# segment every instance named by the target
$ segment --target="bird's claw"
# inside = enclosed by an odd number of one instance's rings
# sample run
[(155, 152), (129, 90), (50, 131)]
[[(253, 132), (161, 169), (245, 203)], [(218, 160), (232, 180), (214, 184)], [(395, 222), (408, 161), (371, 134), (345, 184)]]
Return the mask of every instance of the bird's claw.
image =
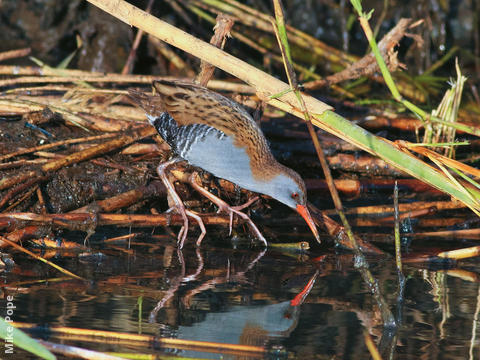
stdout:
[(177, 243), (179, 248), (182, 249), (185, 241), (188, 234), (189, 227), (189, 223), (188, 216), (196, 220), (201, 230), (201, 233), (196, 241), (196, 245), (200, 246), (203, 239), (206, 234), (206, 229), (202, 219), (199, 215), (191, 211), (186, 209), (183, 205), (181, 206), (174, 206), (168, 209), (165, 213), (170, 213), (174, 211), (181, 215), (183, 220), (183, 224), (178, 233), (177, 238)]
[(241, 211), (243, 209), (249, 206), (258, 199), (258, 196), (248, 200), (245, 204), (233, 207), (229, 205), (224, 201), (218, 197), (212, 194), (197, 183), (195, 179), (196, 179), (197, 173), (195, 172), (190, 175), (189, 180), (191, 184), (198, 192), (217, 205), (218, 209), (217, 213), (226, 213), (230, 216), (229, 229), (229, 236), (232, 232), (233, 222), (233, 214), (236, 214), (246, 221), (257, 238), (264, 243), (265, 247), (267, 246), (267, 241), (253, 222), (250, 217)]

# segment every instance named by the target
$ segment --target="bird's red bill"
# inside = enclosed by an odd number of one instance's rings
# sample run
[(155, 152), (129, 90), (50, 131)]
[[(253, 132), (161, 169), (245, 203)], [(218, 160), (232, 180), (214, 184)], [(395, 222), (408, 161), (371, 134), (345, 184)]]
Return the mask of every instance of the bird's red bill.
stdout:
[(296, 208), (298, 212), (304, 219), (307, 223), (315, 237), (318, 242), (320, 242), (320, 237), (317, 229), (312, 217), (311, 216), (306, 206), (298, 204)]

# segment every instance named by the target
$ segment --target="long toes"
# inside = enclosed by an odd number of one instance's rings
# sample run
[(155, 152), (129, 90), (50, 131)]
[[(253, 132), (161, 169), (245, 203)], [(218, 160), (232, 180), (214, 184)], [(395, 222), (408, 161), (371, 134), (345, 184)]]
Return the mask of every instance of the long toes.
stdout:
[(200, 216), (195, 213), (191, 211), (187, 210), (186, 212), (188, 216), (189, 216), (195, 219), (197, 222), (201, 230), (201, 234), (199, 236), (196, 242), (196, 246), (200, 246), (203, 239), (206, 234), (206, 229), (204, 225), (203, 221)]
[(233, 207), (231, 208), (238, 211), (239, 211), (244, 209), (248, 207), (253, 203), (259, 199), (259, 198), (260, 197), (256, 196), (250, 199), (245, 203), (244, 204)]
[(185, 231), (185, 227), (183, 226), (182, 226), (177, 236), (177, 243), (180, 243), (184, 232)]
[(205, 238), (206, 232), (203, 232), (202, 230), (202, 232), (199, 236), (196, 242), (196, 246), (199, 247), (201, 246), (201, 241), (202, 243), (204, 236)]
[(220, 204), (216, 204), (218, 208), (217, 213), (218, 214), (224, 213), (228, 213), (231, 212), (231, 208), (227, 205)]
[(230, 237), (232, 233), (233, 221), (233, 216), (234, 212), (232, 211), (230, 211), (229, 218), (229, 235)]
[(265, 247), (267, 247), (267, 242), (266, 240), (260, 231), (254, 223), (249, 219), (248, 223), (252, 231), (260, 241), (262, 241)]
[(184, 243), (186, 239), (188, 231), (188, 227), (185, 231), (185, 226), (183, 226), (180, 232), (179, 232), (177, 244), (179, 249), (182, 249), (184, 245)]
[(260, 231), (254, 223), (249, 216), (244, 213), (234, 209), (232, 209), (232, 214), (234, 213), (243, 218), (248, 224), (251, 230), (255, 235), (258, 239), (264, 243), (265, 247), (267, 247), (267, 242), (266, 240)]

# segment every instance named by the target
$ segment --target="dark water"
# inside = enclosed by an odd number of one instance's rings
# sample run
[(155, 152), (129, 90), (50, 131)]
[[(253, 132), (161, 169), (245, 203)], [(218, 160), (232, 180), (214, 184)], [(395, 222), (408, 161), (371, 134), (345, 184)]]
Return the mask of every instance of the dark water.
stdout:
[[(480, 292), (478, 284), (478, 262), (464, 264), (468, 270), (435, 271), (406, 267), (407, 280), (403, 305), (397, 303), (397, 278), (393, 260), (381, 258), (369, 258), (370, 264), (390, 307), (400, 321), (395, 343), (382, 333), (382, 323), (378, 309), (359, 274), (352, 266), (353, 256), (330, 253), (318, 258), (318, 254), (284, 254), (271, 250), (215, 248), (207, 241), (201, 249), (195, 249), (191, 243), (181, 252), (159, 240), (142, 239), (143, 245), (133, 245), (130, 253), (125, 253), (126, 245), (107, 246), (103, 251), (71, 257), (63, 253), (57, 262), (89, 280), (85, 282), (58, 278), (58, 273), (32, 260), (16, 256), (17, 263), (24, 273), (3, 273), (3, 295), (12, 295), (15, 308), (12, 320), (19, 322), (154, 335), (181, 339), (264, 346), (272, 358), (322, 359), (327, 358), (355, 359), (370, 358), (364, 342), (363, 330), (367, 330), (378, 345), (385, 346), (384, 359), (391, 352), (396, 359), (437, 358), (457, 359), (478, 358), (479, 350), (476, 327), (480, 308)], [(157, 349), (127, 346), (123, 344), (69, 340), (65, 343), (102, 351), (167, 354), (187, 357), (216, 359), (246, 358), (243, 356), (183, 349)], [(316, 281), (302, 304), (293, 307), (291, 302), (312, 279)], [(54, 342), (63, 342), (59, 337), (43, 332), (35, 335)], [(7, 300), (1, 300), (0, 307), (5, 312)], [(224, 246), (231, 246), (231, 241), (225, 240)]]

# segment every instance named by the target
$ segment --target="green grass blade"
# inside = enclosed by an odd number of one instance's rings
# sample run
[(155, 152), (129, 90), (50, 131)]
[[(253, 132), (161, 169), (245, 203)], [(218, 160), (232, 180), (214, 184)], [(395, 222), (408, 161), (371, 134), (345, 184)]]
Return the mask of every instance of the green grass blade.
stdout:
[[(16, 346), (25, 350), (33, 354), (38, 356), (43, 359), (51, 360), (55, 360), (56, 358), (51, 352), (42, 345), (22, 331), (16, 328), (10, 324), (0, 317), (0, 337), (5, 339), (5, 353), (8, 354), (9, 349), (7, 345), (10, 341)], [(12, 354), (15, 354), (15, 350), (12, 346)]]

